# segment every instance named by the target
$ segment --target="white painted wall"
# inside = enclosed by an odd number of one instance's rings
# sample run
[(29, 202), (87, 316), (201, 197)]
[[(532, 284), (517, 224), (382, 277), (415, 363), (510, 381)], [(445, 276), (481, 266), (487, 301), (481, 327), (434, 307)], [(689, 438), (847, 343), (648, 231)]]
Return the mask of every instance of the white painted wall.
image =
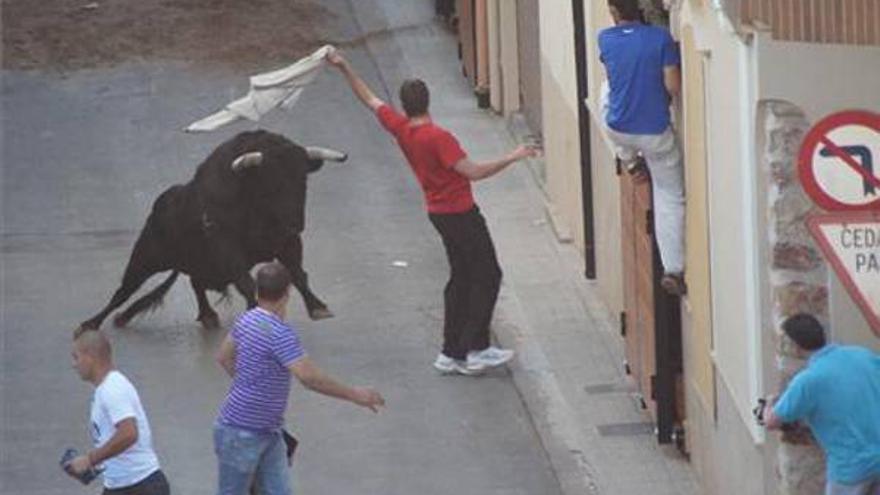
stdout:
[[(880, 113), (880, 47), (844, 45), (826, 45), (776, 41), (761, 32), (756, 38), (755, 43), (758, 59), (758, 74), (757, 93), (759, 98), (786, 100), (804, 110), (809, 120), (814, 123), (829, 114), (848, 109), (869, 109)], [(867, 323), (842, 287), (833, 271), (829, 267), (831, 332), (835, 341), (864, 345), (880, 351), (880, 339), (870, 331)]]
[(540, 48), (543, 65), (543, 80), (550, 80), (562, 90), (562, 96), (566, 104), (576, 109), (577, 99), (577, 86), (575, 69), (573, 19), (572, 6), (570, 1), (562, 0), (542, 0), (540, 11)]
[(772, 346), (767, 348), (767, 298), (765, 294), (767, 257), (762, 198), (766, 192), (761, 187), (755, 153), (756, 72), (755, 50), (734, 33), (720, 11), (709, 2), (681, 2), (674, 18), (673, 30), (688, 25), (692, 27), (697, 47), (704, 55), (704, 63), (707, 139), (707, 215), (709, 226), (713, 351), (712, 358), (715, 365), (715, 385), (714, 410), (697, 399), (694, 393), (687, 397), (689, 433), (695, 467), (699, 472), (704, 492), (722, 495), (741, 493), (775, 493), (774, 463), (766, 461), (768, 454), (763, 444), (764, 435), (751, 416), (751, 407), (762, 389), (765, 368), (772, 367)]
[[(707, 94), (709, 210), (713, 307), (714, 360), (718, 371), (718, 414), (714, 429), (707, 422), (709, 412), (688, 400), (696, 437), (701, 475), (715, 493), (734, 493), (738, 485), (726, 474), (736, 463), (729, 458), (731, 448), (748, 457), (743, 463), (769, 466), (774, 443), (763, 449), (764, 436), (751, 419), (750, 409), (757, 396), (776, 391), (774, 360), (772, 306), (768, 277), (770, 261), (766, 207), (768, 185), (756, 155), (761, 145), (756, 136), (758, 102), (767, 99), (786, 100), (803, 109), (811, 121), (846, 108), (880, 109), (880, 48), (777, 42), (760, 33), (747, 42), (735, 35), (712, 7), (702, 8), (683, 1), (678, 22), (692, 24), (700, 49), (708, 52)], [(880, 348), (880, 341), (867, 329), (867, 325), (829, 269), (832, 336), (835, 340)], [(751, 470), (751, 475), (763, 477), (764, 493), (775, 493), (775, 477), (769, 468), (761, 473)], [(743, 445), (750, 441), (758, 447), (749, 455)], [(858, 77), (840, 77), (844, 74), (858, 74)]]
[(543, 131), (546, 169), (546, 188), (549, 198), (549, 210), (558, 235), (564, 240), (573, 240), (581, 250), (584, 246), (580, 143), (573, 14), (571, 2), (563, 0), (548, 0), (540, 6), (540, 48), (542, 68), (542, 89)]
[(880, 47), (783, 42), (772, 40), (768, 35), (761, 33), (755, 38), (760, 64), (759, 69), (758, 90), (760, 98), (787, 100), (803, 109), (810, 121), (816, 121), (828, 114), (841, 110), (859, 108), (880, 111)]
[(612, 23), (606, 1), (592, 1), (585, 4), (586, 45), (588, 88), (587, 106), (589, 110), (591, 122), (591, 132), (593, 196), (595, 243), (595, 252), (597, 275), (597, 283), (605, 301), (611, 311), (616, 314), (623, 310), (623, 294), (621, 244), (620, 190), (619, 181), (615, 168), (615, 152), (603, 128), (603, 119), (600, 109), (600, 89), (606, 78), (605, 70), (598, 58), (597, 36), (599, 31)]
[(763, 368), (761, 350), (762, 321), (761, 270), (762, 257), (757, 195), (757, 173), (754, 156), (754, 114), (755, 108), (753, 50), (726, 28), (715, 10), (708, 8), (691, 9), (686, 5), (681, 12), (680, 21), (692, 24), (698, 47), (708, 53), (706, 76), (707, 96), (708, 201), (710, 230), (714, 349), (714, 356), (719, 378), (730, 393), (742, 424), (759, 440), (762, 434), (751, 419), (751, 408), (760, 387)]

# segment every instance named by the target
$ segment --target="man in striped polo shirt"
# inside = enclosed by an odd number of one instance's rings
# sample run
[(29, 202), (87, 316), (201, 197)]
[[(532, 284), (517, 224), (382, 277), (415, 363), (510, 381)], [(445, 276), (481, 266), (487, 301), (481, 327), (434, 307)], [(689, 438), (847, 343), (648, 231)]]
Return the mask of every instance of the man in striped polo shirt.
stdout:
[(336, 398), (348, 401), (376, 412), (384, 403), (382, 396), (373, 389), (346, 386), (325, 375), (305, 353), (295, 329), (284, 321), (289, 298), (290, 274), (282, 264), (275, 262), (261, 266), (256, 275), (257, 306), (240, 316), (221, 345), (217, 360), (234, 380), (214, 426), (214, 445), (219, 464), (218, 495), (245, 495), (254, 483), (259, 494), (269, 495), (290, 495), (291, 491), (287, 470), (286, 447), (281, 430), (290, 388), (290, 374), (294, 375), (308, 389)]

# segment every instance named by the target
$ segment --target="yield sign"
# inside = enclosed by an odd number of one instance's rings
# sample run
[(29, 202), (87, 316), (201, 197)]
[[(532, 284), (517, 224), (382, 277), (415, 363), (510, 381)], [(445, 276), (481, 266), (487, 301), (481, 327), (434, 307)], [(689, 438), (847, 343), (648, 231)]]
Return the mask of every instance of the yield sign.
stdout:
[(814, 202), (824, 209), (833, 211), (880, 210), (880, 114), (868, 111), (853, 110), (833, 114), (821, 120), (806, 134), (799, 153), (798, 170), (802, 185)]
[(876, 335), (880, 338), (880, 211), (876, 212), (864, 212), (815, 215), (809, 218), (807, 222), (810, 231), (850, 296), (861, 310)]

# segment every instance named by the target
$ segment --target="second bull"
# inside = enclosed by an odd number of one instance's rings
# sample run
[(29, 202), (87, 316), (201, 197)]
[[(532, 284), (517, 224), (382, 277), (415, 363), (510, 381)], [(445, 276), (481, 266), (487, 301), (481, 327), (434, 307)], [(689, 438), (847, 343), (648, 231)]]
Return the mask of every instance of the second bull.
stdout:
[(327, 307), (309, 288), (308, 277), (302, 266), (303, 245), (300, 235), (303, 229), (308, 174), (319, 170), (325, 160), (345, 161), (346, 154), (321, 148), (304, 148), (282, 136), (264, 131), (253, 131), (239, 134), (216, 148), (198, 168), (194, 178), (186, 184), (172, 186), (158, 197), (133, 249), (120, 286), (104, 309), (81, 325), (87, 328), (98, 328), (111, 312), (125, 303), (146, 280), (156, 273), (170, 271), (170, 275), (159, 285), (116, 316), (113, 323), (122, 327), (139, 313), (157, 306), (181, 272), (188, 275), (199, 305), (197, 320), (210, 329), (219, 325), (218, 317), (206, 298), (206, 290), (224, 292), (231, 283), (252, 308), (256, 303), (254, 283), (249, 270), (257, 263), (277, 259), (290, 270), (294, 285), (303, 297), (310, 319), (321, 319), (333, 316)]

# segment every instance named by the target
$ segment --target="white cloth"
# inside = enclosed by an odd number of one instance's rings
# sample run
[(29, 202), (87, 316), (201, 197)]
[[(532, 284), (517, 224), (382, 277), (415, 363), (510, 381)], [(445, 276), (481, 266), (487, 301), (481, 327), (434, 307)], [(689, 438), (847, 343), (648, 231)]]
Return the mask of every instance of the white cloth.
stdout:
[(258, 122), (262, 116), (276, 108), (290, 109), (299, 98), (304, 88), (313, 81), (325, 64), (325, 56), (333, 46), (325, 45), (310, 55), (285, 68), (252, 76), (250, 80), (250, 89), (247, 95), (226, 105), (224, 109), (189, 125), (185, 132), (209, 132), (243, 118)]
[(674, 133), (671, 127), (661, 134), (653, 135), (624, 134), (616, 131), (605, 125), (606, 132), (616, 147), (616, 153), (623, 162), (635, 160), (637, 153), (641, 153), (645, 159), (651, 176), (655, 227), (656, 237), (664, 270), (668, 273), (683, 273), (685, 261), (684, 228), (685, 203), (683, 177), (682, 156)]
[(135, 418), (138, 432), (138, 439), (134, 444), (120, 454), (104, 461), (104, 486), (109, 489), (124, 488), (138, 483), (160, 468), (157, 457), (152, 448), (151, 430), (137, 392), (129, 380), (120, 372), (112, 370), (96, 388), (92, 400), (90, 417), (91, 421), (90, 431), (96, 448), (104, 445), (116, 432), (116, 424), (128, 418)]

